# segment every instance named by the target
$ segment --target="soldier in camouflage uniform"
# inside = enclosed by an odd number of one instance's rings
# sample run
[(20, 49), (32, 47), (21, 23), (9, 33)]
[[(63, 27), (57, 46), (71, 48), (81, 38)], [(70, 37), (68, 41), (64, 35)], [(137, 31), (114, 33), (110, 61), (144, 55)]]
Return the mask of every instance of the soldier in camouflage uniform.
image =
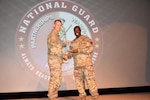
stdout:
[(53, 28), (51, 32), (48, 36), (47, 40), (48, 52), (48, 63), (50, 71), (50, 80), (48, 90), (48, 96), (50, 100), (56, 100), (56, 99), (58, 96), (58, 90), (61, 84), (61, 80), (62, 68), (62, 64), (63, 56), (62, 49), (64, 45), (61, 41), (59, 37), (59, 32), (62, 26), (61, 20), (56, 20), (55, 19)]
[(74, 27), (74, 31), (76, 38), (71, 42), (70, 49), (70, 53), (68, 54), (68, 58), (69, 58), (73, 57), (74, 59), (74, 67), (75, 65), (74, 71), (75, 81), (79, 94), (81, 98), (81, 100), (86, 100), (86, 97), (85, 86), (84, 82), (86, 82), (88, 87), (90, 91), (90, 93), (92, 96), (93, 100), (98, 100), (98, 96), (99, 96), (96, 84), (95, 77), (94, 69), (92, 61), (93, 44), (92, 40), (88, 37), (83, 35), (81, 35), (81, 30), (79, 26), (75, 26), (77, 27)]

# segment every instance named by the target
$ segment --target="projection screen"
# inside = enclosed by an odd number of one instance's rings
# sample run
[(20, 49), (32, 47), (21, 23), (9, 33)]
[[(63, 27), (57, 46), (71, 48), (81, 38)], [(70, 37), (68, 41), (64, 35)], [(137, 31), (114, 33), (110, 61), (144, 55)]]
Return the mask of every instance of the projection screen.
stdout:
[[(63, 22), (63, 26), (61, 32), (65, 34), (61, 37), (62, 41), (71, 40), (75, 38), (74, 34), (73, 29), (75, 25), (81, 26), (82, 34), (89, 36), (93, 40), (94, 44), (94, 48), (93, 55), (92, 59), (94, 64), (97, 85), (99, 89), (104, 88), (120, 88), (127, 87), (150, 86), (150, 20), (149, 22), (150, 14), (150, 2), (147, 0), (49, 0), (45, 1), (41, 0), (0, 0), (0, 10), (1, 14), (0, 23), (0, 31), (1, 29), (0, 38), (0, 93), (12, 92), (16, 92), (47, 91), (49, 79), (50, 79), (49, 74), (49, 67), (47, 63), (47, 36), (50, 32), (53, 27), (53, 21), (56, 19), (61, 19)], [(74, 64), (73, 59), (69, 59), (68, 61), (63, 63), (62, 68), (62, 84), (59, 90), (76, 90), (73, 73), (74, 69)], [(68, 50), (68, 47), (65, 48)]]

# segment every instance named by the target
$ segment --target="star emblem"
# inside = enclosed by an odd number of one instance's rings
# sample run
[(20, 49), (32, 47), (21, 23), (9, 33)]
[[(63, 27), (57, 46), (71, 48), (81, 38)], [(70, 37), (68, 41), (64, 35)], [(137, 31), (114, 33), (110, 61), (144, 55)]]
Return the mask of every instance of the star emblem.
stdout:
[(25, 46), (21, 43), (19, 46), (20, 49), (23, 49), (24, 47)]
[(24, 38), (22, 37), (20, 37), (19, 40), (21, 42), (23, 42)]
[(97, 38), (96, 36), (95, 41), (98, 42), (99, 40), (98, 36)]
[(99, 48), (99, 45), (97, 44), (96, 43), (95, 48)]

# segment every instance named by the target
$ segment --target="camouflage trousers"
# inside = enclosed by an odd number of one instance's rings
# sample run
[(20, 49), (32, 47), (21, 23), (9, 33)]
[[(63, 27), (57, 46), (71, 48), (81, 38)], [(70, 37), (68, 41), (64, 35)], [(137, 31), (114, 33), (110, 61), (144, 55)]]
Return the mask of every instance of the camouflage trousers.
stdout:
[(62, 76), (62, 67), (60, 62), (56, 59), (49, 59), (49, 63), (50, 75), (50, 79), (48, 89), (48, 96), (49, 98), (53, 98), (58, 97), (58, 90), (61, 84), (62, 78), (61, 74)]
[(85, 67), (76, 66), (74, 70), (75, 81), (77, 89), (78, 89), (79, 95), (81, 97), (86, 96), (85, 87), (85, 81), (87, 85), (91, 95), (94, 97), (99, 95), (98, 92), (98, 90), (96, 85), (95, 76), (94, 69), (93, 65), (89, 66), (83, 66)]

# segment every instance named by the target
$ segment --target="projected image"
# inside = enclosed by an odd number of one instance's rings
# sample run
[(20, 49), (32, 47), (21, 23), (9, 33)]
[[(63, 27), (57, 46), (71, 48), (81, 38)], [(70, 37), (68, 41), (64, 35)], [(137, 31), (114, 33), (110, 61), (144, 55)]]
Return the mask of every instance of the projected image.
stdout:
[[(47, 91), (50, 78), (50, 70), (48, 65), (47, 48), (47, 37), (53, 28), (53, 24), (55, 19), (59, 19), (63, 22), (63, 26), (59, 34), (61, 41), (73, 40), (75, 38), (74, 31), (74, 26), (80, 26), (82, 31), (81, 31), (83, 35), (86, 35), (91, 38), (94, 44), (94, 50), (92, 55), (92, 59), (94, 66), (96, 77), (96, 81), (98, 89), (105, 88), (118, 88), (127, 87), (150, 86), (150, 66), (149, 60), (150, 58), (149, 51), (150, 45), (149, 41), (150, 23), (149, 21), (150, 15), (149, 11), (150, 7), (150, 3), (145, 0), (108, 0), (110, 1), (102, 0), (97, 0), (95, 3), (91, 0), (85, 0), (84, 2), (81, 0), (45, 0), (47, 1), (39, 0), (0, 0), (0, 10), (1, 14), (0, 23), (1, 21), (0, 28), (1, 31), (0, 36), (0, 93), (19, 92), (26, 92)], [(64, 62), (62, 66), (62, 84), (60, 88), (58, 88), (62, 91), (67, 90), (77, 90), (75, 85), (74, 70), (74, 64), (73, 57)], [(67, 53), (69, 49), (69, 44), (62, 51), (65, 53)]]
[[(47, 56), (47, 37), (53, 27), (54, 20), (58, 19), (62, 20), (63, 24), (63, 26), (60, 32), (59, 33), (60, 38), (62, 42), (71, 41), (75, 38), (74, 33), (74, 27), (76, 26), (80, 26), (82, 31), (82, 34), (90, 37), (94, 41), (96, 46), (95, 45), (93, 56), (93, 62), (96, 63), (96, 61), (100, 55), (101, 41), (100, 43), (101, 37), (101, 35), (99, 27), (96, 23), (96, 20), (91, 16), (89, 12), (88, 12), (78, 5), (68, 1), (64, 2), (60, 1), (62, 2), (43, 2), (43, 4), (39, 5), (32, 10), (28, 13), (26, 15), (22, 21), (21, 22), (18, 29), (17, 36), (17, 42), (18, 46), (17, 47), (17, 51), (19, 58), (21, 62), (21, 66), (23, 67), (35, 77), (35, 79), (41, 80), (39, 82), (44, 86), (42, 87), (46, 87), (48, 86), (48, 82), (50, 79), (49, 67), (47, 61), (48, 57)], [(74, 64), (73, 59), (69, 59), (63, 63), (62, 67), (62, 71), (63, 83), (67, 85), (63, 86), (63, 84), (61, 89), (65, 90), (71, 88), (75, 89), (75, 88), (74, 84), (70, 85), (70, 82), (74, 83), (74, 78), (73, 74), (74, 68)], [(68, 45), (67, 47), (63, 48), (63, 53), (67, 53), (69, 50), (70, 46)], [(51, 11), (46, 11), (50, 9), (50, 4), (54, 5), (55, 8), (51, 8)], [(54, 11), (59, 8), (62, 4), (62, 9), (58, 10), (60, 11)], [(34, 16), (35, 11), (39, 14), (35, 14)], [(70, 77), (69, 80), (66, 78)], [(81, 9), (82, 11), (84, 13), (81, 13)], [(67, 84), (69, 84), (69, 88), (68, 86)]]

